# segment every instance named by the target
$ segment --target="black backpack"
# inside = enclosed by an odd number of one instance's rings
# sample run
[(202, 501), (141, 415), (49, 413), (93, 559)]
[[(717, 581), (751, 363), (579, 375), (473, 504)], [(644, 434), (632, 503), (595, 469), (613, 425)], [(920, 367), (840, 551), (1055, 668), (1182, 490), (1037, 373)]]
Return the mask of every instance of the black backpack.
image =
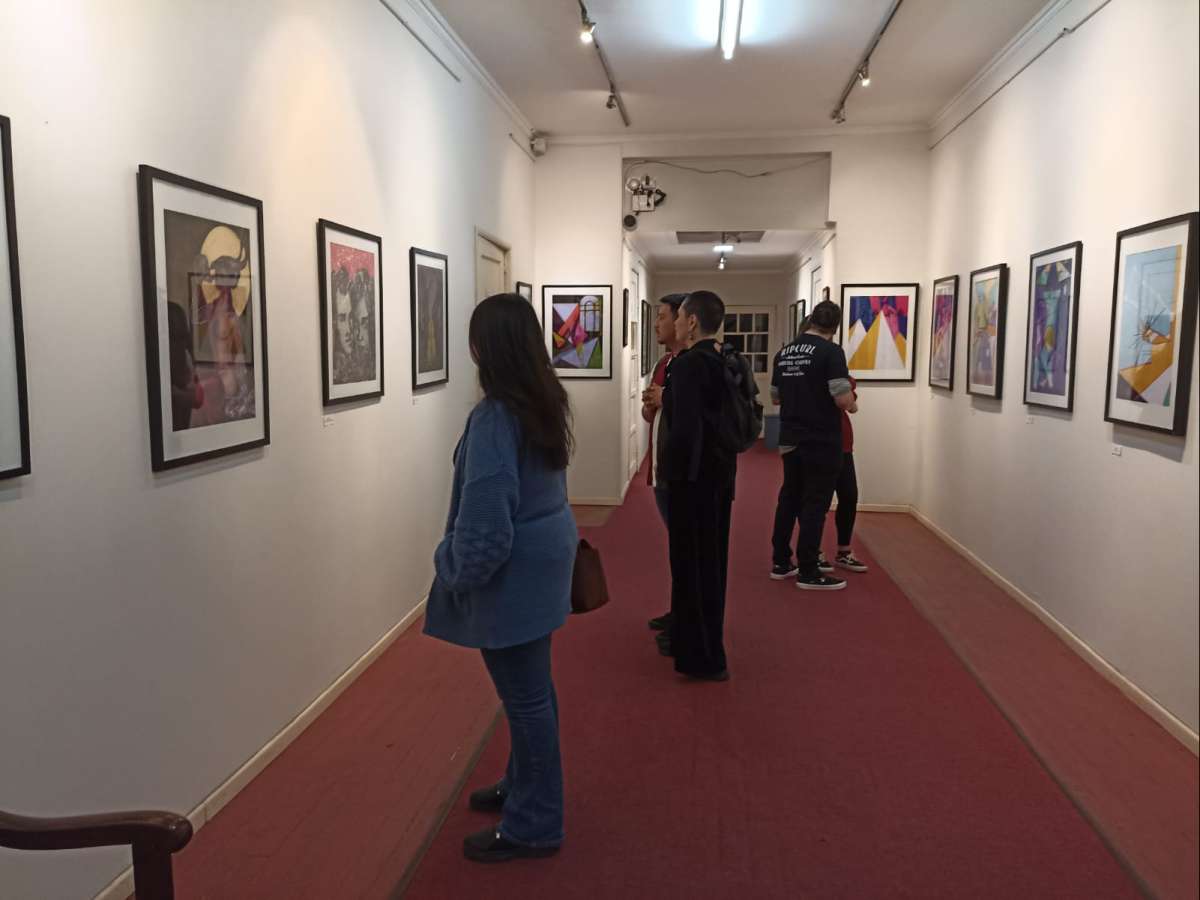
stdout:
[(717, 444), (730, 457), (749, 450), (760, 437), (763, 425), (764, 409), (758, 399), (759, 391), (749, 361), (728, 342), (721, 347), (721, 363), (724, 385), (719, 418), (713, 425)]

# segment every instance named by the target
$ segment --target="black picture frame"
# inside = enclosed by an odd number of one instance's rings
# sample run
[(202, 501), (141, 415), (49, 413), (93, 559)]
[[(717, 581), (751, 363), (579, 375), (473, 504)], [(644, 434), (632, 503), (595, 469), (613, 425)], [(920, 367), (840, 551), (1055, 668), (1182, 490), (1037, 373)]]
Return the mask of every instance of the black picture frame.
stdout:
[[(1023, 401), (1026, 405), (1057, 409), (1070, 413), (1073, 409), (1073, 402), (1075, 383), (1076, 355), (1082, 271), (1083, 241), (1074, 241), (1031, 254), (1029, 263), (1027, 305), (1027, 323), (1025, 339), (1025, 360), (1023, 374)], [(1066, 367), (1065, 374), (1067, 379), (1065, 401), (1061, 404), (1039, 400), (1030, 385), (1030, 367), (1032, 360), (1036, 261), (1048, 256), (1067, 253), (1072, 253), (1073, 263), (1071, 285), (1070, 316)]]
[(997, 303), (994, 392), (990, 392), (972, 389), (972, 366), (974, 358), (972, 351), (972, 335), (969, 326), (967, 332), (967, 357), (966, 388), (967, 394), (999, 400), (1002, 398), (1003, 387), (1007, 310), (1007, 300), (1009, 280), (1009, 267), (1005, 262), (972, 270), (968, 282), (969, 297), (967, 301), (969, 322), (972, 314), (973, 290), (976, 276), (996, 272), (999, 279)]
[[(1197, 263), (1198, 257), (1197, 240), (1200, 235), (1200, 213), (1192, 212), (1159, 220), (1119, 231), (1116, 237), (1112, 306), (1110, 316), (1110, 333), (1106, 380), (1105, 421), (1174, 436), (1186, 436), (1197, 321)], [(1187, 246), (1183, 255), (1184, 272), (1179, 318), (1179, 329), (1175, 342), (1179, 355), (1174, 382), (1174, 414), (1169, 425), (1160, 426), (1114, 415), (1112, 407), (1114, 398), (1113, 393), (1114, 371), (1113, 361), (1118, 332), (1119, 291), (1122, 271), (1122, 248), (1125, 241), (1138, 235), (1181, 225), (1186, 226)]]
[[(410, 327), (412, 386), (414, 392), (447, 383), (450, 377), (449, 334), (449, 268), (447, 255), (413, 246), (409, 250), (410, 302)], [(418, 261), (423, 259), (433, 262), (432, 268), (438, 268), (443, 272), (441, 305), (442, 313), (442, 367), (435, 370), (419, 371), (419, 347), (420, 333)]]
[[(928, 386), (953, 393), (956, 358), (957, 314), (959, 295), (959, 274), (953, 274), (936, 279), (933, 283), (931, 302), (932, 306), (930, 329)], [(938, 306), (938, 287), (949, 282), (952, 286), (951, 313), (948, 338), (949, 354), (948, 366), (949, 376), (944, 383), (935, 380), (934, 375), (935, 350), (934, 339), (936, 334)]]
[(654, 337), (654, 333), (650, 319), (652, 312), (650, 304), (645, 301), (641, 301), (641, 318), (642, 322), (640, 355), (641, 359), (640, 372), (643, 378), (650, 374), (654, 364), (651, 359)]
[[(611, 284), (594, 283), (590, 284), (542, 284), (542, 320), (544, 340), (556, 374), (561, 378), (569, 380), (611, 380), (613, 376), (614, 310), (613, 288)], [(590, 296), (598, 296), (601, 301), (600, 320), (601, 349), (601, 367), (597, 370), (586, 368), (574, 368), (557, 365), (552, 333), (554, 325), (553, 298), (562, 292), (581, 292)]]
[(3, 202), (3, 221), (7, 239), (2, 250), (7, 253), (13, 341), (12, 348), (15, 377), (15, 403), (18, 428), (17, 456), (8, 463), (0, 458), (0, 480), (28, 475), (32, 473), (29, 425), (28, 385), (27, 380), (15, 207), (11, 133), (11, 121), (0, 114), (0, 198)]
[(622, 319), (623, 324), (622, 341), (622, 348), (629, 347), (629, 288), (623, 288), (623, 296)]
[(533, 305), (533, 286), (529, 283), (520, 281), (516, 281), (514, 291)]
[[(911, 300), (911, 307), (907, 314), (908, 330), (906, 345), (908, 358), (906, 368), (906, 374), (898, 377), (878, 377), (865, 370), (857, 370), (850, 368), (851, 375), (860, 383), (911, 383), (915, 382), (916, 364), (916, 332), (919, 319), (919, 283), (889, 282), (842, 284), (840, 298), (841, 318), (838, 331), (838, 344), (844, 346), (847, 323), (846, 318), (849, 313), (846, 302), (848, 294), (857, 291), (888, 288), (908, 289)], [(849, 368), (850, 359), (848, 355), (847, 362)]]
[[(152, 470), (159, 472), (267, 446), (270, 441), (268, 342), (263, 206), (260, 200), (143, 164), (139, 167), (136, 177), (138, 197), (140, 242)], [(232, 436), (228, 444), (219, 443), (229, 432), (242, 433), (244, 418), (209, 425), (202, 430), (209, 448), (167, 452), (164, 428), (159, 303), (159, 290), (157, 270), (159, 248), (156, 240), (157, 222), (155, 211), (157, 185), (193, 192), (250, 210), (255, 230), (251, 241), (257, 245), (257, 254), (246, 248), (247, 264), (258, 263), (256, 288), (252, 269), (247, 305), (252, 305), (257, 319), (251, 322), (257, 340), (253, 342), (253, 378), (261, 373), (261, 388), (255, 384), (255, 415), (248, 420), (258, 422), (261, 408), (261, 425), (256, 436), (244, 441)], [(162, 290), (164, 311), (169, 300), (165, 286)]]
[[(384, 312), (382, 237), (322, 218), (317, 221), (317, 236), (322, 385), (322, 402), (326, 407), (384, 397), (385, 391)], [(369, 389), (352, 393), (334, 393), (337, 389), (333, 382), (333, 362), (330, 358), (331, 344), (330, 274), (328, 268), (327, 242), (331, 235), (339, 233), (364, 242), (373, 243), (376, 269), (374, 289), (375, 333), (378, 351), (378, 378), (359, 383), (372, 385)]]

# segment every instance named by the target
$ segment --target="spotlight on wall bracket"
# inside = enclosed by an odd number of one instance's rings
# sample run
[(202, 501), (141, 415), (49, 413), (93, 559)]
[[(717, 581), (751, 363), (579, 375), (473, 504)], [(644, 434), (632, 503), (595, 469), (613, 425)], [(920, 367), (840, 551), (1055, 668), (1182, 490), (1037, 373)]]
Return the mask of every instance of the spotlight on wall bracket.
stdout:
[(870, 86), (871, 82), (869, 71), (869, 60), (864, 63), (858, 74), (860, 85), (865, 88)]
[(591, 21), (586, 12), (581, 10), (581, 18), (580, 39), (583, 44), (591, 44), (594, 40), (594, 34), (596, 26), (595, 22)]
[(636, 230), (638, 226), (638, 219), (637, 215), (631, 213), (623, 216), (622, 223), (624, 230), (632, 232)]
[(615, 108), (617, 104), (616, 98), (615, 94), (611, 93), (608, 96), (606, 103), (606, 108), (611, 110)]

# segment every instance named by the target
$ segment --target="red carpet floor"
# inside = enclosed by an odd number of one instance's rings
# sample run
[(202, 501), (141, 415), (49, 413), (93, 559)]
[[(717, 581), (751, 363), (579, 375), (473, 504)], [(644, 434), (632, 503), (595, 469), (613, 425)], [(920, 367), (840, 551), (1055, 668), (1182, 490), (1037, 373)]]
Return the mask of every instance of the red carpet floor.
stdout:
[(665, 539), (647, 490), (637, 485), (606, 527), (588, 533), (604, 554), (615, 601), (606, 610), (570, 622), (556, 638), (555, 657), (567, 782), (567, 844), (556, 858), (486, 867), (462, 859), (460, 837), (493, 821), (466, 809), (465, 793), (496, 778), (507, 752), (507, 729), (499, 727), (409, 884), (405, 898), (690, 898), (1036, 898), (1137, 897), (1138, 888), (935, 630), (877, 565), (839, 594), (812, 595), (766, 579), (769, 531), (779, 462), (764, 450), (744, 457), (732, 539), (727, 642), (733, 681), (723, 684), (683, 682), (657, 653), (644, 620), (666, 607)]

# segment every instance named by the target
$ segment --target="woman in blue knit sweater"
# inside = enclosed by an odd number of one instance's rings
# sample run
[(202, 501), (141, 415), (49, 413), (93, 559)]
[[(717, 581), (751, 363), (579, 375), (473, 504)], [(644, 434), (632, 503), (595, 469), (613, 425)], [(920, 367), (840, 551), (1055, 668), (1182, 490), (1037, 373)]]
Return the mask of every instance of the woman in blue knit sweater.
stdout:
[(435, 552), (436, 579), (428, 600), (425, 633), (462, 646), (480, 649), (508, 720), (512, 746), (506, 772), (499, 782), (470, 795), (472, 809), (502, 813), (499, 824), (464, 838), (464, 853), (470, 859), (487, 862), (555, 854), (563, 840), (563, 793), (556, 696), (551, 675), (551, 634), (567, 619), (578, 531), (567, 500), (565, 471), (573, 445), (568, 397), (553, 370), (533, 308), (516, 293), (491, 296), (476, 307), (469, 326), (470, 348), (485, 396), (472, 412), (454, 455), (454, 479), (446, 533)]

